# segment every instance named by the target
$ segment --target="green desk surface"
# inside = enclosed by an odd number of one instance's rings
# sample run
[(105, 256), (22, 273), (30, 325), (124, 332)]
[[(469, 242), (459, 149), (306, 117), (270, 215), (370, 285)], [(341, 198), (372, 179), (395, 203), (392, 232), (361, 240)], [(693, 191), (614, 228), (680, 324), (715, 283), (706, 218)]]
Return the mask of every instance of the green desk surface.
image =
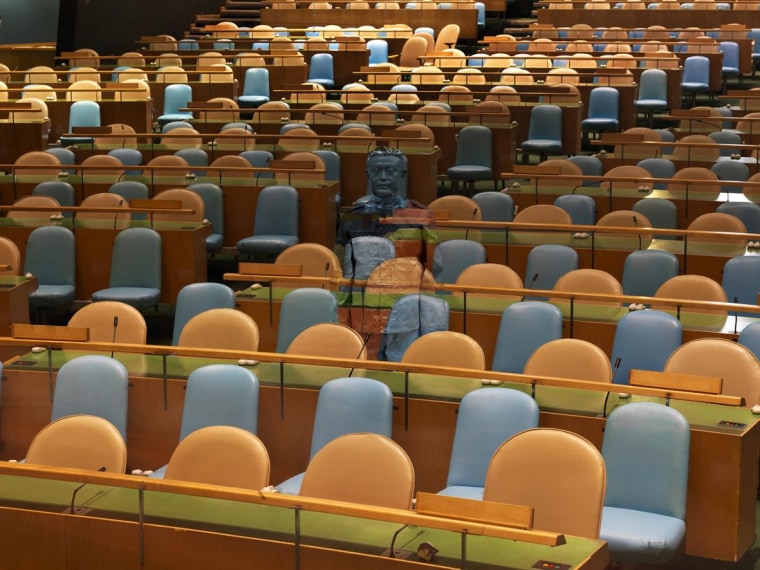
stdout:
[[(482, 379), (376, 370), (354, 369), (353, 375), (376, 379), (387, 385), (396, 397), (458, 402), (465, 394), (485, 386), (483, 379), (488, 379), (488, 372), (483, 372)], [(602, 416), (618, 407), (634, 401), (655, 401), (666, 404), (665, 398), (644, 398), (640, 397), (620, 398), (618, 394), (596, 391), (536, 385), (534, 395), (541, 410), (581, 415)], [(251, 367), (262, 386), (308, 389), (319, 389), (326, 381), (350, 375), (352, 371), (347, 368), (262, 362)], [(684, 414), (692, 427), (724, 433), (743, 434), (753, 427), (759, 418), (746, 408), (673, 400), (668, 403)], [(114, 357), (126, 366), (131, 377), (164, 378), (164, 361), (167, 379), (186, 379), (193, 370), (204, 365), (233, 362), (228, 360), (185, 357), (115, 353)], [(80, 351), (55, 351), (27, 354), (15, 362), (6, 365), (6, 370), (47, 373), (49, 364), (57, 371), (65, 362), (87, 353)], [(510, 388), (532, 394), (531, 383), (505, 382), (497, 385), (504, 388)], [(721, 425), (727, 421), (731, 425)]]
[[(144, 491), (145, 524), (158, 524), (287, 542), (296, 541), (296, 509), (221, 499), (184, 495), (170, 492)], [(599, 541), (566, 536), (566, 544), (552, 547), (504, 539), (466, 534), (466, 559), (469, 568), (514, 568), (527, 569), (540, 560), (566, 564), (574, 569), (604, 545)], [(321, 546), (365, 554), (382, 555), (389, 547), (394, 535), (404, 525), (394, 522), (373, 520), (340, 514), (299, 510), (300, 528), (298, 538), (303, 545)], [(4, 505), (51, 512), (62, 512), (68, 509), (77, 483), (6, 475), (0, 477), (0, 501)], [(92, 509), (80, 515), (137, 522), (139, 510), (138, 490), (89, 484), (77, 491), (76, 508)], [(420, 526), (410, 526), (400, 531), (395, 543), (395, 549), (415, 552), (421, 542), (430, 542), (439, 550), (435, 563), (461, 567), (462, 537), (461, 533)], [(414, 553), (410, 559), (419, 560)]]

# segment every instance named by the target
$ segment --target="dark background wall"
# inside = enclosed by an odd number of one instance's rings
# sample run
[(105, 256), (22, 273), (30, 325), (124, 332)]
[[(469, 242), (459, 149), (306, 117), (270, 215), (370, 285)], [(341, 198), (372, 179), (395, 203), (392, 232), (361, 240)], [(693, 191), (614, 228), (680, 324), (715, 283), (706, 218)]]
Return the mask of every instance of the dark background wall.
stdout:
[(217, 13), (224, 0), (0, 0), (0, 15), (2, 22), (0, 29), (0, 44), (38, 42), (59, 42), (59, 51), (65, 51), (85, 47), (93, 48), (103, 55), (113, 55), (136, 49), (135, 41), (144, 35), (169, 34), (179, 38), (188, 30), (196, 15), (202, 13)]

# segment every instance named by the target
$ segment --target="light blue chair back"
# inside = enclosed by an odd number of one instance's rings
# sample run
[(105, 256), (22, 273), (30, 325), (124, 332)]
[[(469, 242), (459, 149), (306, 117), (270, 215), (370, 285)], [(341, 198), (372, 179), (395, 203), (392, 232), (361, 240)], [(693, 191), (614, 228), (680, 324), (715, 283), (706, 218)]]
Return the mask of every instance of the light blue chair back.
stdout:
[[(741, 162), (733, 160), (719, 160), (712, 165), (710, 169), (717, 175), (720, 180), (747, 181), (750, 176), (750, 170), (748, 166)], [(725, 192), (743, 194), (743, 186), (721, 185), (721, 192)]]
[[(62, 206), (67, 207), (71, 207), (75, 206), (75, 191), (72, 185), (65, 181), (51, 180), (38, 183), (32, 191), (32, 195), (39, 195), (52, 197)], [(63, 216), (71, 217), (71, 212), (66, 212)]]
[(75, 296), (76, 268), (76, 256), (75, 237), (72, 231), (60, 226), (45, 226), (36, 228), (31, 232), (27, 241), (24, 259), (24, 273), (30, 273), (37, 277), (38, 283), (38, 289), (30, 295), (29, 302), (31, 307), (37, 308), (66, 305), (74, 300)]
[(234, 292), (227, 286), (221, 283), (194, 283), (184, 286), (177, 295), (172, 338), (172, 345), (177, 346), (183, 328), (190, 319), (200, 313), (211, 309), (222, 308), (234, 309), (236, 302)]
[(209, 166), (209, 159), (208, 154), (205, 150), (196, 148), (183, 148), (174, 152), (174, 155), (182, 158), (192, 167), (191, 172), (197, 176), (206, 176), (206, 171), (204, 167)]
[[(274, 160), (274, 156), (271, 152), (263, 150), (249, 150), (239, 153), (244, 158), (254, 167), (259, 167), (264, 168), (268, 167), (271, 161)], [(270, 179), (274, 178), (274, 172), (270, 172), (266, 173), (256, 173), (256, 179)]]
[(528, 255), (526, 266), (526, 274), (523, 280), (527, 288), (541, 290), (552, 290), (558, 278), (570, 271), (578, 269), (578, 255), (576, 251), (568, 246), (553, 244), (543, 244), (533, 247)]
[(257, 67), (255, 68), (248, 68), (245, 73), (243, 92), (238, 98), (239, 105), (243, 107), (256, 107), (270, 100), (269, 70), (264, 67)]
[(284, 353), (295, 337), (310, 326), (321, 323), (338, 323), (337, 300), (333, 293), (325, 289), (305, 287), (289, 291), (282, 300), (277, 337), (276, 352)]
[[(137, 181), (121, 181), (113, 184), (109, 187), (108, 192), (119, 195), (129, 202), (135, 199), (150, 199), (150, 192), (148, 186), (141, 182)], [(133, 213), (131, 216), (133, 220), (142, 220), (146, 219), (146, 214), (142, 213)]]
[(129, 228), (120, 232), (116, 237), (113, 248), (110, 281), (111, 287), (143, 287), (161, 289), (161, 236), (154, 230), (147, 228)]
[[(617, 324), (611, 356), (614, 376), (613, 382), (617, 384), (628, 384), (630, 370), (634, 369), (641, 370), (662, 371), (670, 355), (682, 343), (682, 324), (673, 316), (662, 311), (647, 310), (630, 312), (621, 318)], [(618, 358), (620, 359), (618, 366), (614, 366)]]
[(486, 191), (474, 194), (472, 198), (477, 203), (480, 210), (482, 221), (498, 221), (509, 222), (513, 221), (514, 215), (514, 199), (508, 194), (496, 191)]
[(348, 279), (353, 278), (364, 281), (374, 269), (384, 261), (395, 258), (395, 247), (392, 241), (382, 237), (372, 236), (360, 236), (351, 239), (345, 248), (343, 264), (343, 276)]
[(486, 262), (486, 251), (483, 245), (476, 241), (461, 239), (456, 239), (439, 243), (435, 250), (432, 269), (433, 276), (438, 283), (454, 283), (461, 272), (468, 267), (472, 265)]
[(652, 297), (660, 286), (666, 281), (679, 274), (679, 262), (677, 257), (669, 252), (658, 250), (640, 250), (629, 253), (625, 259), (622, 278), (623, 295), (631, 295)]
[[(121, 161), (124, 166), (138, 166), (143, 164), (143, 155), (138, 149), (128, 148), (111, 149), (107, 154), (116, 158)], [(138, 176), (142, 174), (142, 169), (129, 169), (124, 173), (129, 176)]]
[(220, 187), (214, 184), (208, 183), (199, 183), (188, 186), (188, 189), (197, 194), (202, 198), (204, 205), (204, 214), (206, 219), (211, 223), (213, 233), (206, 238), (207, 251), (212, 252), (219, 250), (223, 246), (224, 224), (224, 210), (223, 193)]
[(263, 188), (258, 198), (253, 232), (253, 236), (240, 240), (237, 245), (238, 249), (241, 253), (257, 255), (275, 256), (288, 247), (298, 242), (299, 204), (298, 192), (293, 187), (276, 185)]
[(468, 393), (462, 398), (458, 411), (456, 427), (446, 486), (439, 494), (466, 498), (481, 499), (487, 471), (492, 456), (502, 443), (519, 432), (538, 427), (539, 410), (535, 400), (526, 394), (517, 390), (498, 388), (481, 388)]
[(739, 334), (738, 339), (738, 343), (748, 349), (760, 360), (760, 322), (753, 322), (746, 326)]
[[(760, 291), (760, 257), (744, 255), (728, 259), (724, 265), (722, 279), (722, 286), (729, 302), (736, 302), (744, 304), (757, 305)], [(738, 312), (739, 316), (758, 317), (757, 313)], [(730, 314), (738, 314), (733, 312)]]
[(331, 89), (335, 86), (334, 77), (333, 58), (332, 54), (326, 53), (317, 53), (312, 56), (309, 65), (309, 72), (307, 82), (320, 84), (326, 89)]
[(651, 563), (666, 562), (677, 553), (684, 539), (689, 462), (690, 428), (687, 420), (674, 408), (652, 402), (635, 402), (616, 408), (607, 420), (602, 448), (607, 474), (607, 485), (603, 511), (600, 538), (607, 541), (612, 560), (635, 563)]
[(83, 414), (99, 416), (109, 421), (118, 429), (125, 441), (127, 437), (128, 386), (129, 382), (128, 373), (124, 365), (115, 359), (100, 355), (85, 355), (73, 359), (62, 365), (57, 374), (51, 416), (51, 422), (70, 415)]
[[(319, 393), (312, 434), (310, 453), (310, 459), (329, 442), (340, 436), (351, 433), (376, 433), (390, 438), (392, 432), (393, 396), (388, 386), (376, 380), (358, 377), (348, 377), (332, 380), (323, 385)], [(295, 495), (299, 494), (303, 473), (292, 477), (276, 487), (280, 493)]]
[(492, 133), (490, 128), (480, 125), (469, 125), (464, 127), (459, 131), (456, 148), (455, 165), (448, 169), (448, 176), (467, 180), (478, 179), (486, 179), (491, 176), (492, 160)]
[(561, 310), (557, 307), (546, 302), (538, 301), (526, 301), (519, 303), (515, 303), (506, 308), (502, 313), (493, 356), (492, 370), (498, 372), (522, 374), (526, 362), (536, 349), (550, 341), (562, 338), (562, 324), (563, 318)]
[(760, 205), (753, 202), (727, 202), (719, 205), (715, 211), (732, 215), (740, 219), (744, 224), (748, 233), (760, 234)]
[(188, 376), (180, 434), (180, 441), (197, 429), (215, 425), (225, 425), (242, 428), (256, 435), (257, 429), (259, 401), (259, 383), (256, 375), (247, 368), (229, 364), (213, 364), (196, 369)]
[[(670, 178), (676, 173), (676, 166), (671, 160), (662, 158), (647, 158), (639, 161), (636, 165), (648, 171), (652, 177), (659, 178)], [(654, 184), (654, 189), (665, 189), (668, 183), (664, 182), (659, 182)]]
[(706, 93), (709, 89), (709, 60), (706, 56), (691, 55), (684, 60), (681, 84), (683, 92), (692, 93)]
[(413, 293), (397, 298), (390, 310), (381, 341), (378, 359), (393, 362), (401, 362), (404, 353), (411, 343), (419, 337), (432, 332), (449, 330), (449, 305), (442, 297)]
[[(676, 204), (668, 199), (662, 198), (646, 198), (637, 201), (632, 205), (632, 210), (641, 214), (651, 223), (652, 227), (670, 229), (677, 229), (678, 225), (678, 213)], [(673, 235), (656, 235), (655, 239), (677, 239)]]
[(185, 84), (168, 84), (164, 90), (164, 99), (163, 112), (157, 119), (160, 125), (176, 121), (185, 121), (193, 118), (192, 113), (179, 111), (180, 108), (187, 108), (193, 97), (192, 86)]
[(596, 221), (596, 203), (592, 197), (586, 195), (576, 194), (567, 194), (556, 197), (553, 204), (565, 210), (570, 216), (573, 224), (580, 225), (595, 225)]
[(369, 53), (369, 65), (371, 66), (384, 64), (388, 62), (388, 44), (386, 40), (378, 39), (372, 39), (367, 42), (366, 46)]
[(325, 179), (329, 181), (340, 181), (341, 177), (341, 165), (340, 156), (337, 152), (330, 150), (323, 150), (319, 149), (312, 152), (318, 156), (323, 160), (325, 167)]

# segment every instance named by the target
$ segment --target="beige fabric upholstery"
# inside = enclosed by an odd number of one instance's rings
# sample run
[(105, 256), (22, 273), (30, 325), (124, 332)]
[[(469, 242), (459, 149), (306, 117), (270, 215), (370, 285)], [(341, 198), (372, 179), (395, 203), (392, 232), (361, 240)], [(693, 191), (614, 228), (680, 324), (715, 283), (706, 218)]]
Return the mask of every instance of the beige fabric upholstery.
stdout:
[(482, 347), (472, 338), (462, 333), (451, 331), (436, 331), (424, 335), (415, 340), (407, 349), (402, 358), (402, 363), (462, 368), (477, 370), (485, 370), (485, 357)]
[[(520, 276), (512, 269), (505, 265), (494, 263), (483, 263), (470, 266), (463, 270), (456, 279), (455, 284), (463, 286), (495, 287), (502, 288), (523, 288), (523, 282)], [(505, 300), (510, 299), (515, 300), (521, 297), (499, 294), (468, 293), (468, 298), (477, 297), (497, 297)], [(461, 296), (464, 294), (456, 291), (454, 295)]]
[[(633, 249), (647, 249), (651, 243), (653, 236), (649, 232), (633, 233), (601, 232), (596, 235), (597, 247), (604, 248)], [(598, 220), (596, 225), (599, 227), (652, 228), (652, 224), (648, 218), (639, 212), (631, 210), (617, 210), (604, 215)]]
[(0, 275), (20, 275), (21, 271), (21, 267), (20, 252), (17, 245), (10, 239), (6, 237), (0, 237), (0, 265), (5, 265), (9, 266), (7, 270), (0, 271)]
[[(275, 261), (275, 264), (298, 265), (302, 267), (302, 276), (329, 277), (338, 277), (342, 275), (342, 271), (340, 262), (334, 251), (321, 244), (305, 242), (293, 245), (279, 254)], [(276, 287), (287, 286), (285, 283), (277, 282)], [(296, 287), (301, 285), (295, 284)]]
[[(128, 208), (129, 204), (124, 198), (114, 193), (102, 192), (89, 195), (81, 202), (80, 207)], [(130, 221), (132, 215), (128, 212), (121, 213), (107, 212), (82, 212), (76, 214), (76, 221), (97, 220), (105, 220), (115, 228), (118, 224), (121, 228)]]
[(202, 312), (189, 320), (184, 327), (177, 346), (227, 350), (258, 351), (259, 333), (257, 324), (250, 316), (234, 309), (220, 308)]
[(103, 468), (110, 473), (124, 473), (126, 466), (126, 445), (118, 429), (106, 420), (97, 416), (85, 415), (74, 415), (61, 418), (47, 425), (36, 435), (29, 447), (26, 459), (27, 464), (45, 465), (58, 467), (84, 469), (96, 471)]
[(534, 507), (534, 529), (562, 533), (589, 538), (598, 538), (600, 529), (602, 509), (606, 486), (606, 471), (602, 455), (590, 442), (578, 435), (563, 430), (544, 428), (522, 431), (501, 445), (493, 455), (487, 472), (483, 500)]
[(230, 426), (217, 425), (199, 429), (189, 434), (179, 443), (169, 461), (165, 475), (165, 479), (259, 490), (269, 485), (270, 467), (270, 459), (266, 448), (258, 437), (246, 430)]
[[(720, 283), (706, 276), (691, 274), (674, 276), (669, 279), (658, 288), (654, 295), (656, 297), (672, 299), (695, 300), (720, 302), (727, 303), (727, 296)], [(719, 309), (687, 309), (691, 312), (710, 313), (714, 314), (725, 315), (728, 311)], [(653, 305), (651, 308), (675, 312), (676, 308), (672, 306), (659, 306)]]
[(342, 501), (409, 510), (414, 490), (414, 469), (410, 459), (400, 445), (382, 435), (371, 433), (355, 433), (339, 437), (326, 444), (311, 460), (304, 474), (300, 495), (307, 497)]
[[(123, 163), (116, 157), (105, 154), (97, 154), (86, 157), (81, 163), (82, 168), (82, 176), (95, 177), (104, 179), (109, 178), (115, 183), (125, 172)], [(91, 169), (86, 167), (99, 167)]]
[(61, 214), (60, 209), (60, 204), (52, 197), (41, 195), (30, 195), (19, 199), (12, 205), (19, 206), (41, 208), (50, 208), (46, 211), (20, 210), (8, 211), (8, 218), (47, 218), (52, 215), (57, 215)]
[(528, 207), (519, 211), (514, 218), (514, 222), (527, 223), (550, 224), (559, 224), (572, 225), (572, 220), (570, 216), (565, 210), (557, 206), (549, 204), (536, 204)]
[(449, 212), (450, 220), (480, 221), (482, 218), (481, 212), (477, 203), (473, 199), (466, 196), (456, 195), (449, 195), (433, 200), (428, 206), (430, 210), (441, 210)]
[(179, 200), (181, 203), (181, 208), (194, 210), (194, 214), (158, 213), (153, 214), (154, 221), (170, 221), (199, 222), (203, 220), (205, 216), (204, 203), (202, 197), (197, 193), (185, 188), (173, 188), (165, 190), (154, 195), (154, 200)]
[(367, 354), (365, 344), (360, 334), (350, 327), (337, 323), (320, 323), (309, 327), (296, 336), (286, 350), (286, 354), (317, 356), (326, 358), (367, 359)]
[(710, 338), (700, 338), (683, 344), (673, 352), (664, 367), (665, 372), (723, 377), (722, 394), (744, 397), (747, 408), (760, 404), (760, 364), (752, 352), (742, 345), (726, 339)]
[[(612, 275), (605, 271), (597, 269), (578, 269), (569, 272), (561, 276), (556, 282), (553, 288), (554, 291), (571, 292), (596, 293), (614, 295), (622, 295), (623, 291), (621, 283)], [(609, 301), (576, 301), (576, 303), (580, 302), (595, 305), (603, 305), (620, 306), (621, 302)], [(568, 299), (551, 299), (552, 302), (559, 302), (568, 303)]]
[[(144, 318), (140, 311), (125, 303), (113, 301), (102, 301), (86, 305), (77, 311), (68, 322), (69, 327), (89, 328), (89, 342), (110, 342), (136, 344), (145, 344), (147, 336), (147, 326)], [(118, 316), (118, 323), (114, 326), (114, 321)]]

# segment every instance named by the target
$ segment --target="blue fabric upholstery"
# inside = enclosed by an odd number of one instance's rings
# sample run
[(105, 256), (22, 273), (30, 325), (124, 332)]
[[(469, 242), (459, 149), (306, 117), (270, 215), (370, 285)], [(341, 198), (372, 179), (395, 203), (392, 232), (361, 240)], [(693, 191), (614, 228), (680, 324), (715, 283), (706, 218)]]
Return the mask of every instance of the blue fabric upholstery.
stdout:
[(157, 304), (161, 296), (162, 246), (161, 236), (154, 230), (140, 227), (122, 230), (116, 237), (112, 251), (109, 287), (92, 293), (92, 301), (107, 300), (124, 302), (139, 309), (152, 307)]
[(526, 267), (526, 275), (524, 279), (526, 288), (541, 290), (551, 290), (559, 277), (570, 271), (578, 269), (578, 255), (576, 251), (568, 246), (552, 244), (543, 244), (533, 247), (528, 255)]
[[(181, 426), (179, 442), (194, 431), (208, 426), (221, 425), (236, 427), (256, 434), (258, 421), (259, 395), (259, 383), (256, 375), (247, 368), (229, 364), (217, 364), (199, 367), (188, 376)], [(163, 478), (166, 468), (165, 464), (151, 475), (155, 478)], [(234, 464), (227, 467), (234, 470)]]
[(684, 539), (690, 434), (689, 424), (680, 412), (665, 405), (647, 402), (637, 402), (622, 406), (612, 412), (607, 420), (602, 448), (607, 471), (607, 487), (602, 518), (600, 538), (607, 541), (612, 560), (635, 563), (654, 563), (667, 562), (679, 549)]
[(753, 322), (744, 328), (739, 334), (738, 343), (749, 349), (760, 361), (760, 322)]
[[(101, 114), (100, 105), (95, 101), (83, 100), (73, 102), (69, 110), (69, 115), (68, 132), (73, 133), (75, 127), (101, 127)], [(70, 136), (61, 136), (59, 140), (62, 147), (79, 144), (93, 144), (93, 137), (72, 135)]]
[(760, 205), (753, 202), (727, 202), (719, 205), (716, 210), (717, 212), (730, 214), (739, 218), (744, 224), (748, 233), (760, 233)]
[(559, 308), (546, 302), (536, 301), (528, 301), (512, 304), (504, 310), (502, 314), (494, 351), (492, 371), (522, 374), (528, 359), (538, 347), (550, 341), (562, 338), (562, 313)]
[[(58, 180), (43, 181), (36, 185), (32, 191), (33, 196), (42, 195), (52, 197), (62, 206), (67, 207), (71, 207), (75, 206), (75, 191), (72, 185), (67, 182)], [(65, 212), (64, 216), (70, 218), (73, 216), (70, 212)]]
[(223, 194), (221, 188), (215, 184), (207, 183), (201, 183), (188, 186), (188, 189), (200, 195), (204, 203), (204, 213), (205, 217), (211, 224), (213, 231), (206, 239), (206, 248), (208, 252), (214, 252), (220, 249), (223, 244), (224, 222), (224, 215)]
[(464, 239), (447, 240), (438, 245), (435, 250), (432, 269), (433, 276), (438, 283), (455, 283), (458, 276), (464, 269), (472, 265), (486, 262), (486, 252), (484, 246), (478, 242)]
[(315, 53), (312, 57), (309, 63), (309, 74), (306, 82), (320, 84), (326, 89), (331, 89), (335, 87), (333, 63), (333, 56), (328, 53)]
[(75, 267), (76, 259), (74, 234), (69, 229), (59, 226), (45, 226), (34, 229), (28, 237), (24, 259), (24, 273), (30, 273), (37, 277), (38, 283), (38, 289), (31, 294), (29, 299), (30, 308), (43, 308), (63, 306), (67, 305), (75, 299), (75, 288), (76, 274)]
[(628, 384), (630, 369), (662, 371), (668, 359), (672, 353), (682, 343), (682, 325), (674, 316), (660, 311), (648, 310), (631, 312), (622, 317), (617, 324), (611, 355), (611, 362), (615, 363), (619, 357), (620, 362), (614, 373), (613, 382), (617, 384)]
[(115, 359), (100, 355), (85, 355), (73, 359), (65, 363), (59, 370), (57, 375), (51, 414), (51, 422), (69, 415), (82, 414), (99, 416), (109, 421), (118, 429), (125, 441), (127, 440), (128, 374), (125, 366)]
[(382, 262), (395, 257), (395, 247), (392, 241), (382, 237), (372, 236), (359, 236), (352, 239), (346, 246), (342, 265), (344, 278), (349, 279), (354, 278), (360, 280), (368, 279), (370, 273)]
[(245, 254), (274, 257), (290, 246), (299, 242), (298, 231), (299, 209), (298, 192), (292, 186), (268, 186), (263, 189), (259, 195), (256, 212), (253, 235), (237, 242), (237, 248), (240, 253)]
[(669, 107), (667, 96), (667, 75), (665, 71), (660, 69), (646, 69), (641, 73), (638, 99), (634, 101), (637, 112), (644, 112), (647, 114), (649, 127), (652, 128), (653, 116), (654, 111), (666, 111)]
[[(676, 167), (674, 162), (668, 159), (660, 158), (647, 158), (640, 160), (636, 165), (648, 171), (652, 177), (659, 178), (670, 178), (676, 173)], [(664, 189), (668, 186), (666, 182), (659, 182), (654, 184), (654, 189)]]
[[(311, 442), (310, 459), (326, 444), (343, 434), (369, 432), (391, 437), (393, 406), (393, 396), (389, 388), (381, 382), (366, 378), (348, 377), (332, 380), (323, 385), (319, 392)], [(299, 494), (303, 473), (289, 479), (276, 487), (280, 493), (295, 495)]]
[(581, 121), (581, 126), (583, 131), (619, 131), (619, 95), (617, 89), (610, 87), (597, 87), (591, 90), (589, 97), (589, 107), (587, 117)]
[(594, 225), (596, 222), (596, 203), (592, 197), (579, 194), (565, 194), (556, 198), (553, 203), (564, 210), (570, 215), (573, 224), (582, 225)]
[(177, 345), (183, 328), (190, 319), (200, 313), (210, 309), (223, 308), (234, 309), (236, 302), (234, 292), (226, 285), (219, 283), (194, 283), (184, 286), (177, 295), (172, 338), (172, 345)]
[(400, 362), (404, 353), (411, 343), (421, 336), (431, 332), (449, 330), (449, 305), (445, 300), (437, 296), (432, 296), (421, 294), (409, 294), (398, 298), (391, 307), (382, 338), (378, 358), (385, 361)]
[(179, 108), (187, 108), (193, 98), (193, 94), (191, 86), (186, 84), (170, 84), (165, 87), (163, 113), (156, 119), (161, 126), (174, 121), (186, 121), (193, 118), (192, 112), (180, 112)]
[(448, 169), (447, 175), (450, 179), (470, 181), (491, 179), (492, 173), (492, 134), (490, 128), (480, 125), (469, 125), (464, 127), (459, 131), (456, 148), (455, 165)]
[(498, 388), (483, 388), (468, 393), (462, 398), (458, 412), (457, 421), (446, 487), (438, 493), (442, 495), (481, 499), (489, 464), (492, 456), (502, 443), (514, 435), (524, 430), (538, 427), (539, 410), (535, 400), (525, 393), (510, 389)]
[(337, 307), (337, 300), (334, 294), (326, 289), (304, 287), (293, 290), (286, 294), (282, 301), (280, 314), (276, 348), (276, 352), (284, 353), (294, 338), (304, 330), (312, 325), (329, 322), (333, 323), (338, 322)]
[(528, 135), (528, 139), (522, 142), (520, 146), (523, 153), (539, 153), (542, 158), (547, 154), (562, 152), (562, 109), (556, 105), (546, 104), (540, 104), (531, 109)]
[(677, 257), (669, 252), (658, 250), (641, 250), (632, 252), (626, 256), (623, 270), (622, 283), (624, 295), (630, 295), (652, 297), (660, 286), (669, 279), (679, 274), (679, 263)]
[(257, 107), (262, 104), (268, 102), (270, 98), (269, 71), (264, 67), (255, 67), (246, 70), (244, 79), (243, 94), (238, 97), (238, 102), (241, 107)]
[[(722, 286), (729, 302), (735, 302), (752, 305), (757, 305), (758, 295), (760, 291), (760, 257), (744, 255), (728, 259), (724, 265), (722, 280)], [(756, 317), (758, 313), (738, 312), (738, 316), (745, 316)]]
[(482, 221), (500, 221), (509, 222), (513, 221), (514, 215), (514, 200), (510, 195), (496, 191), (488, 191), (475, 194), (472, 198), (477, 203), (480, 210)]

